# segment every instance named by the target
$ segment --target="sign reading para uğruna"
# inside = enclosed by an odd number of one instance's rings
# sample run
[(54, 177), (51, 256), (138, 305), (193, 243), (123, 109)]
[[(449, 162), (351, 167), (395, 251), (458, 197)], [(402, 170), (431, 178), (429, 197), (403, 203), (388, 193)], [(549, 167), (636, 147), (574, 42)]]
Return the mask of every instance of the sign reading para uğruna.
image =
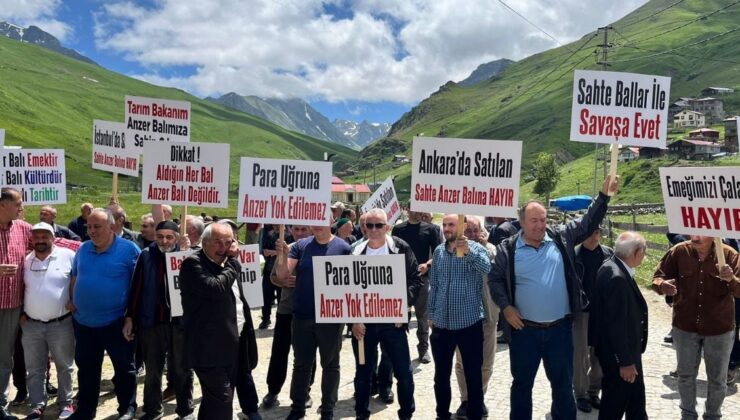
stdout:
[(521, 141), (454, 139), (415, 137), (413, 141), (411, 196), (410, 206), (412, 211), (470, 214), (485, 216), (515, 217), (518, 201), (522, 145)]
[(255, 308), (262, 307), (264, 302), (262, 287), (262, 278), (260, 266), (260, 253), (258, 244), (240, 245), (237, 258), (241, 266), (240, 279), (245, 297), (250, 308)]
[(210, 143), (147, 142), (144, 147), (144, 161), (142, 177), (142, 203), (151, 204), (190, 205), (205, 207), (228, 207), (229, 156), (230, 144)]
[(667, 124), (671, 78), (667, 77), (617, 72), (576, 70), (574, 77), (570, 137), (572, 141), (599, 143), (618, 143), (630, 146), (666, 148)]
[(66, 204), (66, 182), (64, 149), (1, 149), (0, 154), (0, 169), (0, 186), (11, 187), (21, 192), (24, 205)]
[(740, 238), (740, 167), (664, 167), (659, 168), (669, 232), (687, 235), (697, 235), (717, 237)]
[(400, 204), (397, 197), (392, 178), (388, 177), (361, 208), (362, 213), (365, 213), (372, 209), (376, 208), (383, 209), (386, 213), (389, 225), (393, 225), (400, 216), (401, 212)]
[(92, 168), (109, 172), (136, 177), (139, 177), (139, 159), (140, 151), (133, 146), (133, 142), (128, 140), (126, 134), (125, 125), (121, 123), (107, 121), (93, 120), (92, 155)]
[(128, 133), (128, 140), (133, 142), (134, 147), (141, 149), (146, 141), (165, 141), (190, 142), (191, 103), (187, 101), (182, 101), (132, 96), (125, 96), (125, 126)]
[(315, 310), (316, 323), (408, 323), (407, 306), (406, 274), (403, 254), (381, 256), (334, 256), (313, 258)]
[(181, 265), (184, 260), (195, 251), (189, 250), (187, 251), (179, 251), (166, 253), (166, 263), (167, 279), (170, 302), (171, 317), (183, 316), (183, 311), (181, 299), (179, 276)]
[(240, 184), (238, 200), (238, 222), (281, 224), (299, 224), (313, 226), (328, 226), (330, 221), (331, 180), (332, 166), (331, 162), (315, 161), (307, 161), (242, 157), (241, 161)]

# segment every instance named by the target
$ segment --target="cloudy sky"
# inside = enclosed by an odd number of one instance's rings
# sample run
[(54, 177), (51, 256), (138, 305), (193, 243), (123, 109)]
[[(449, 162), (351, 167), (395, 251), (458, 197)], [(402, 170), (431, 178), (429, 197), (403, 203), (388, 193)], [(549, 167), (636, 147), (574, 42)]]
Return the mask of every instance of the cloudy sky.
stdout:
[[(404, 112), (449, 80), (461, 81), (480, 64), (500, 58), (519, 59), (559, 45), (555, 41), (495, 0), (359, 0), (355, 1), (285, 0), (135, 0), (113, 1), (89, 0), (0, 0), (0, 19), (24, 26), (34, 24), (58, 37), (65, 46), (76, 49), (109, 69), (158, 84), (178, 87), (201, 97), (214, 96), (233, 91), (240, 94), (304, 98), (330, 118), (367, 119), (371, 121), (393, 122)], [(643, 4), (647, 0), (590, 0), (504, 0), (509, 5), (559, 42), (568, 43), (601, 26), (616, 20)]]

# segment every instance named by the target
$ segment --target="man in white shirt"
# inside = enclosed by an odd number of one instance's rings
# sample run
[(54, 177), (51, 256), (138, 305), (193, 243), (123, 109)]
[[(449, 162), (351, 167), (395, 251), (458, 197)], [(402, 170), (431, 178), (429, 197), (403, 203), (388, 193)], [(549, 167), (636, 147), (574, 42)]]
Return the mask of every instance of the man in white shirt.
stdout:
[(71, 314), (67, 308), (69, 297), (70, 274), (75, 254), (70, 249), (54, 246), (55, 229), (49, 224), (42, 222), (31, 227), (33, 251), (25, 258), (24, 271), (25, 290), (23, 314), (21, 315), (22, 339), (25, 363), (28, 373), (27, 385), (33, 410), (27, 419), (41, 419), (48, 399), (45, 386), (47, 359), (50, 352), (56, 366), (59, 388), (57, 400), (61, 410), (59, 418), (65, 419), (72, 415), (74, 411), (72, 404), (72, 377), (75, 347), (75, 341)]

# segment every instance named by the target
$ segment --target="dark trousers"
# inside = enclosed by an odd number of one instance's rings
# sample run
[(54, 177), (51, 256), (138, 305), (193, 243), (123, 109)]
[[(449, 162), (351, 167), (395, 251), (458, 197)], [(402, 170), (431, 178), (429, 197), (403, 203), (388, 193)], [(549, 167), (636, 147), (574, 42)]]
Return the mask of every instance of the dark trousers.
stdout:
[[(271, 315), (271, 309), (274, 302), (280, 302), (281, 288), (276, 286), (269, 280), (272, 269), (272, 265), (270, 265), (270, 271), (264, 270), (263, 273), (263, 279), (267, 279), (262, 284), (263, 299), (262, 314), (262, 319), (269, 319)], [(267, 268), (268, 264), (265, 264), (265, 268)], [(275, 257), (267, 257), (270, 258), (277, 258)]]
[(27, 395), (26, 372), (24, 353), (22, 343), (22, 329), (19, 327), (14, 344), (15, 349), (14, 349), (12, 373), (12, 381), (14, 386), (17, 390), (18, 395)]
[(458, 330), (451, 330), (433, 327), (430, 339), (431, 348), (435, 364), (434, 387), (437, 417), (441, 419), (448, 419), (452, 416), (449, 410), (451, 401), (451, 393), (450, 378), (452, 373), (453, 363), (456, 348), (459, 348), (462, 358), (465, 378), (468, 391), (468, 404), (467, 419), (478, 420), (482, 418), (483, 399), (481, 366), (483, 362), (483, 334), (482, 319), (471, 326)]
[(141, 342), (143, 360), (146, 365), (146, 375), (144, 389), (144, 413), (154, 415), (163, 413), (162, 398), (162, 376), (166, 356), (169, 360), (168, 369), (168, 375), (171, 379), (175, 392), (177, 404), (176, 413), (181, 417), (187, 416), (193, 412), (193, 371), (184, 368), (184, 335), (181, 327), (168, 323), (162, 323), (150, 328), (141, 328), (138, 337)]
[(735, 297), (735, 320), (736, 324), (735, 333), (735, 339), (732, 350), (730, 359), (730, 363), (729, 367), (732, 369), (736, 368), (738, 363), (740, 363), (740, 322), (740, 299)]
[[(414, 396), (414, 385), (407, 338), (405, 328), (398, 328), (393, 324), (365, 324), (366, 332), (364, 339), (365, 365), (361, 365), (357, 362), (354, 382), (355, 388), (355, 410), (357, 418), (369, 418), (371, 413), (369, 407), (373, 371), (378, 359), (378, 345), (382, 343), (384, 353), (388, 358), (393, 367), (393, 371), (397, 379), (397, 391), (400, 408), (398, 412), (399, 417), (411, 417), (415, 409)], [(358, 346), (357, 341), (353, 336), (352, 344), (356, 362), (358, 359)]]
[(130, 408), (136, 409), (136, 370), (134, 366), (134, 354), (135, 344), (124, 339), (122, 332), (123, 318), (101, 327), (88, 327), (74, 321), (75, 349), (75, 359), (78, 369), (78, 405), (75, 415), (79, 418), (94, 418), (97, 409), (101, 378), (101, 372), (104, 354), (107, 353), (113, 365), (114, 371), (113, 382), (118, 403), (118, 413), (123, 414)]
[(599, 413), (599, 420), (617, 420), (622, 419), (622, 415), (626, 415), (626, 420), (643, 420), (647, 419), (645, 390), (643, 371), (641, 362), (637, 362), (637, 368), (638, 374), (634, 383), (627, 382), (622, 379), (619, 372), (619, 368), (614, 359), (613, 355), (606, 355), (603, 357), (599, 356), (599, 360), (601, 360), (603, 373), (602, 386), (601, 407)]
[(258, 398), (256, 389), (252, 374), (252, 370), (247, 359), (247, 336), (243, 330), (239, 340), (239, 353), (236, 380), (236, 389), (240, 407), (243, 413), (253, 413), (258, 411)]
[[(275, 395), (279, 394), (286, 380), (288, 361), (291, 345), (292, 327), (291, 329), (293, 315), (277, 313), (274, 327), (274, 331), (271, 354), (266, 380), (268, 387), (268, 392)], [(315, 357), (312, 368), (310, 384), (314, 383), (316, 367)]]
[(236, 375), (236, 366), (232, 367), (196, 367), (193, 369), (199, 380), (201, 386), (202, 396), (201, 403), (198, 412), (198, 420), (232, 420), (233, 412), (232, 406), (234, 393), (234, 383)]
[(293, 412), (305, 413), (305, 403), (308, 396), (312, 367), (314, 363), (317, 348), (319, 352), (322, 369), (321, 389), (322, 393), (321, 404), (321, 412), (332, 413), (338, 398), (338, 389), (340, 378), (340, 356), (342, 341), (342, 331), (345, 324), (318, 324), (312, 319), (301, 319), (293, 318), (292, 341), (294, 356), (294, 367), (290, 392)]
[(387, 392), (391, 390), (394, 373), (393, 364), (384, 347), (383, 341), (381, 339), (380, 346), (380, 360), (373, 372), (373, 384), (375, 384), (380, 392)]
[(532, 390), (535, 378), (541, 361), (543, 361), (547, 377), (551, 384), (552, 396), (551, 414), (553, 420), (568, 419), (576, 419), (576, 407), (574, 398), (572, 381), (573, 373), (573, 344), (572, 323), (571, 319), (565, 319), (557, 324), (548, 328), (537, 328), (526, 326), (520, 330), (511, 329), (510, 354), (510, 363), (513, 380), (511, 388), (511, 403), (510, 420), (532, 419)]

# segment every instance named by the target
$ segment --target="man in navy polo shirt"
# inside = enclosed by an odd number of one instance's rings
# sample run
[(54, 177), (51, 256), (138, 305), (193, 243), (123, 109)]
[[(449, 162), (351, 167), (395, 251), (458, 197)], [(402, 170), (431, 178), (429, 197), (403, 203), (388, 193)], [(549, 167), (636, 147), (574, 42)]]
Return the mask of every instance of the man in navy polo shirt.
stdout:
[(119, 237), (112, 230), (114, 219), (109, 209), (93, 209), (87, 220), (88, 233), (91, 240), (84, 243), (76, 254), (71, 273), (70, 298), (70, 308), (73, 312), (76, 345), (75, 352), (75, 361), (78, 367), (79, 400), (77, 410), (70, 419), (91, 419), (95, 417), (100, 388), (101, 370), (105, 351), (109, 355), (115, 371), (114, 382), (120, 420), (133, 420), (136, 409), (136, 370), (134, 366), (134, 356), (135, 344), (126, 340), (121, 333), (123, 326), (132, 275), (140, 251), (136, 244)]

